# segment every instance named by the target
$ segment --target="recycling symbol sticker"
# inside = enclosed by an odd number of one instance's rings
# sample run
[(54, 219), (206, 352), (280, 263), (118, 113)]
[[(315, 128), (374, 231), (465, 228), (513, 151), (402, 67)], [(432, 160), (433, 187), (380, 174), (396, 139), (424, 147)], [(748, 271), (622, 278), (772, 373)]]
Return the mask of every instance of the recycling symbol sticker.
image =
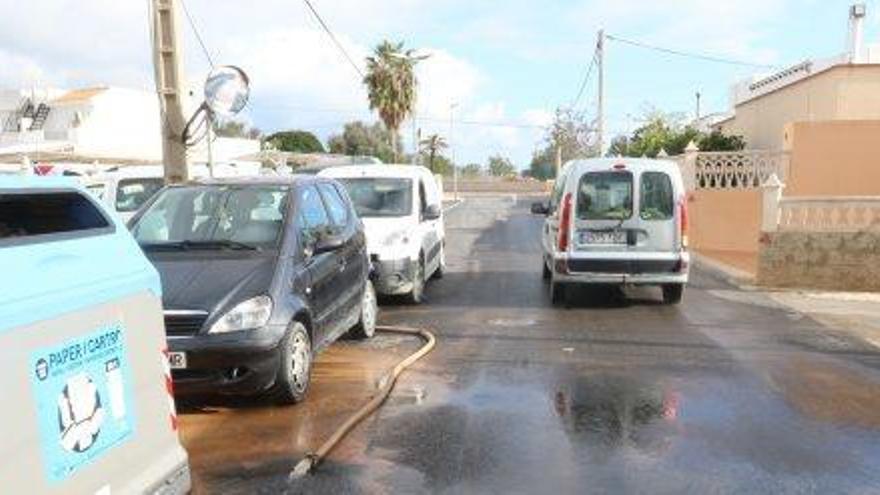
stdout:
[(94, 383), (88, 375), (82, 373), (69, 378), (58, 400), (58, 417), (60, 440), (62, 447), (69, 452), (84, 452), (94, 445), (104, 419), (104, 412), (98, 390)]
[(125, 342), (125, 330), (121, 324), (112, 324), (50, 347), (36, 350), (31, 354), (32, 384), (36, 406), (46, 476), (50, 483), (59, 483), (82, 467), (104, 456), (115, 447), (133, 436), (135, 425), (132, 379)]

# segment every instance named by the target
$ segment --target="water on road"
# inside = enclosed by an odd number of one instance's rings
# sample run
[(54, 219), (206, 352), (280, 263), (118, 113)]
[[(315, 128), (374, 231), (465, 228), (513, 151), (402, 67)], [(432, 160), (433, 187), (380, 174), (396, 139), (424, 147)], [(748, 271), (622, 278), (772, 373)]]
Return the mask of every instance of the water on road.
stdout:
[(378, 380), (395, 361), (420, 345), (413, 338), (380, 336), (370, 343), (341, 342), (319, 357), (310, 397), (301, 405), (282, 409), (250, 400), (186, 406), (182, 424), (182, 437), (190, 454), (198, 493), (880, 493), (880, 352), (869, 344), (834, 332), (809, 318), (777, 304), (737, 296), (737, 289), (696, 270), (681, 306), (664, 306), (657, 288), (578, 289), (569, 308), (551, 308), (547, 285), (541, 280), (538, 236), (542, 219), (529, 214), (527, 202), (504, 197), (471, 198), (447, 215), (447, 276), (429, 283), (425, 305), (408, 306), (392, 301), (382, 307), (381, 323), (429, 326), (438, 335), (438, 348), (404, 375), (387, 405), (353, 432), (314, 476), (291, 482), (287, 478), (291, 468), (373, 393)]

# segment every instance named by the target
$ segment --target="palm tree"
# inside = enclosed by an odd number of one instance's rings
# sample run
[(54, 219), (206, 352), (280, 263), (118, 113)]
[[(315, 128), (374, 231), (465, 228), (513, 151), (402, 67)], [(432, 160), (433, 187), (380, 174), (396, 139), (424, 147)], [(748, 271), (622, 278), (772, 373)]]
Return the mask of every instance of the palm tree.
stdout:
[(398, 145), (397, 141), (399, 128), (402, 123), (413, 111), (415, 106), (417, 81), (414, 70), (416, 64), (428, 57), (415, 55), (412, 49), (404, 50), (404, 42), (393, 43), (385, 40), (375, 48), (373, 56), (367, 57), (367, 73), (363, 81), (367, 88), (370, 109), (378, 111), (380, 117), (391, 135), (391, 144), (394, 155), (397, 156)]
[(437, 134), (433, 134), (419, 142), (420, 150), (423, 155), (427, 155), (429, 158), (429, 167), (432, 173), (434, 172), (434, 161), (437, 154), (443, 149), (447, 148), (448, 145), (444, 138)]

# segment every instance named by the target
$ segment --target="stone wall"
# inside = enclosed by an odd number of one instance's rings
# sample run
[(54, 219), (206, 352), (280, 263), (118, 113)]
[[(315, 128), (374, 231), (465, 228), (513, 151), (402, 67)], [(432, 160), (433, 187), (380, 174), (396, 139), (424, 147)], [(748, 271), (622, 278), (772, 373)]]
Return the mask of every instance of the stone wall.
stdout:
[(761, 285), (771, 286), (853, 291), (880, 291), (880, 232), (777, 232), (763, 234), (762, 245), (759, 255), (757, 282)]

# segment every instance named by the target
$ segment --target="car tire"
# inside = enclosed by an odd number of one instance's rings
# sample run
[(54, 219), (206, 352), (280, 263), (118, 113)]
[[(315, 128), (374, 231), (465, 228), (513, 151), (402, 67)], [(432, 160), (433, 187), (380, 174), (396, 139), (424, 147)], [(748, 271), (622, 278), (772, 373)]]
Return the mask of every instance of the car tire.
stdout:
[(280, 361), (275, 383), (270, 391), (270, 396), (279, 404), (290, 405), (298, 403), (305, 399), (310, 383), (312, 359), (312, 351), (310, 338), (305, 326), (298, 321), (294, 321), (279, 345)]
[(684, 284), (666, 284), (662, 286), (663, 300), (664, 304), (678, 304), (682, 301), (683, 297), (684, 288)]
[(551, 303), (555, 306), (561, 305), (567, 303), (567, 285), (563, 283), (559, 282), (551, 282), (550, 287), (550, 293)]
[(407, 301), (411, 304), (417, 305), (422, 303), (424, 300), (425, 274), (424, 258), (421, 255), (416, 265), (415, 273), (413, 275), (413, 286), (411, 292), (407, 294)]
[(545, 259), (542, 258), (542, 279), (546, 281), (547, 281), (552, 279), (552, 272), (549, 267)]
[(441, 245), (439, 256), (439, 261), (438, 266), (435, 271), (432, 275), (432, 279), (441, 279), (444, 277), (446, 268), (445, 250), (445, 246)]
[(355, 338), (361, 340), (372, 338), (376, 330), (376, 322), (378, 313), (377, 296), (373, 285), (371, 281), (367, 280), (366, 282), (361, 304), (359, 320), (357, 324), (350, 330), (350, 335)]

